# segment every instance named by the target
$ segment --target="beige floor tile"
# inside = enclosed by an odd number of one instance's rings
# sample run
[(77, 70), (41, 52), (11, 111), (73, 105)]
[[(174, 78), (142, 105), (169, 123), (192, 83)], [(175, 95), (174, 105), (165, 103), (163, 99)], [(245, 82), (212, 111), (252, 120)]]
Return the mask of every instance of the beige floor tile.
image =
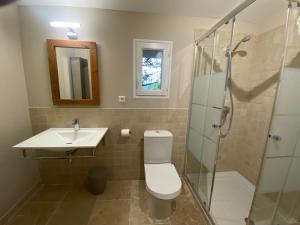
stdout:
[(149, 204), (151, 204), (149, 200), (150, 196), (149, 195), (142, 198), (132, 198), (131, 201), (129, 219), (130, 225), (149, 225), (158, 224), (162, 225), (166, 224), (170, 224), (170, 218), (165, 219), (161, 220), (153, 218), (150, 216), (150, 212), (147, 210), (151, 209)]
[[(138, 225), (171, 225), (171, 223), (150, 223), (152, 224), (146, 223), (141, 223)], [(130, 223), (130, 225), (131, 225), (131, 224)]]
[(46, 225), (49, 219), (57, 207), (59, 203), (50, 203), (34, 202), (31, 202), (24, 204), (20, 211), (16, 213), (16, 214), (12, 219), (8, 221), (7, 225)]
[(191, 200), (183, 196), (179, 196), (176, 200), (176, 209), (172, 216), (171, 217), (171, 225), (206, 225), (205, 221), (202, 216), (201, 211), (195, 205)]
[(98, 196), (98, 200), (105, 200), (124, 199), (130, 199), (131, 191), (132, 181), (108, 181), (104, 193), (103, 193)]
[(96, 201), (96, 196), (91, 194), (83, 189), (76, 189), (69, 192), (52, 217), (47, 225), (87, 225), (92, 213), (94, 205)]
[(106, 190), (103, 194), (96, 196), (91, 194), (82, 188), (72, 188), (68, 186), (56, 185), (46, 185), (39, 189), (24, 205), (18, 213), (11, 219), (7, 225), (159, 225), (206, 225), (202, 215), (195, 203), (187, 186), (183, 182), (183, 189), (181, 194), (176, 200), (176, 209), (171, 218), (159, 221), (150, 217), (147, 211), (147, 200), (150, 196), (146, 190), (144, 180), (136, 180), (132, 181), (109, 181)]
[(101, 200), (103, 201), (98, 201), (95, 203), (93, 212), (89, 222), (88, 225), (129, 225), (129, 216), (130, 204), (130, 200)]
[(150, 207), (149, 204), (150, 204), (149, 200), (150, 196), (145, 187), (145, 181), (143, 180), (137, 180), (132, 182), (131, 195), (130, 215), (129, 217), (130, 225), (152, 225), (157, 224), (164, 225), (168, 225), (169, 219), (163, 220), (157, 220), (151, 217), (147, 211)]
[(131, 198), (144, 198), (147, 193), (145, 185), (145, 180), (134, 180), (133, 182), (132, 180), (131, 191)]
[(63, 199), (66, 195), (71, 189), (69, 186), (61, 185), (44, 185), (30, 198), (30, 201), (50, 202), (55, 202), (62, 201)]
[(132, 199), (131, 200), (130, 209), (130, 213), (129, 217), (130, 225), (136, 225), (153, 224), (154, 222), (154, 220), (150, 217), (146, 211), (145, 206), (145, 200), (141, 198), (134, 198)]

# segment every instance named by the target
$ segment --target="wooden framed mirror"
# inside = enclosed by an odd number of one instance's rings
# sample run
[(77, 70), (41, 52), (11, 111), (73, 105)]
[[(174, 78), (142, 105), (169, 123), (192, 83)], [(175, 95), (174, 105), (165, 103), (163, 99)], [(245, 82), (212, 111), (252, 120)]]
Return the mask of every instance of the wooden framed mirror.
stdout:
[(98, 76), (97, 57), (96, 42), (91, 42), (72, 40), (59, 40), (47, 39), (48, 52), (49, 66), (51, 83), (52, 97), (54, 105), (74, 105), (78, 106), (87, 105), (99, 105), (100, 101), (99, 94), (99, 83)]

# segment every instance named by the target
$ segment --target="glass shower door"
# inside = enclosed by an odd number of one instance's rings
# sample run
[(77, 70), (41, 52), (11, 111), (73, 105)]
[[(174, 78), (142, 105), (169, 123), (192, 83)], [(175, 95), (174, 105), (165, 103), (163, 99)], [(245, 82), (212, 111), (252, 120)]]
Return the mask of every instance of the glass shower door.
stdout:
[(258, 187), (255, 196), (250, 217), (251, 222), (258, 225), (296, 225), (300, 224), (300, 124), (300, 31), (300, 8), (294, 2), (289, 9), (289, 14), (287, 34), (287, 41), (284, 65), (279, 81), (279, 86), (269, 134), (269, 139), (267, 145)]
[[(221, 123), (221, 117), (224, 104), (226, 80), (226, 75), (227, 61), (225, 55), (224, 46), (229, 47), (231, 39), (231, 32), (226, 36), (219, 35), (218, 31), (209, 36), (200, 43), (199, 47), (196, 47), (195, 68), (192, 97), (191, 102), (189, 127), (188, 128), (187, 152), (186, 173), (187, 178), (194, 191), (198, 196), (204, 207), (209, 211), (211, 202), (212, 193), (214, 182), (215, 169), (219, 146), (219, 130)], [(217, 54), (221, 60), (216, 61), (215, 57)], [(226, 25), (232, 27), (232, 21)]]
[(187, 143), (187, 152), (186, 175), (194, 191), (200, 198), (204, 206), (204, 207), (208, 207), (209, 197), (207, 181), (203, 179), (203, 173), (205, 166), (206, 162), (203, 161), (204, 130), (206, 113), (206, 106), (208, 97), (209, 85), (210, 77), (212, 68), (214, 43), (214, 33), (201, 43), (201, 46), (196, 46), (196, 52), (194, 74), (193, 90), (191, 102), (190, 114), (189, 133)]

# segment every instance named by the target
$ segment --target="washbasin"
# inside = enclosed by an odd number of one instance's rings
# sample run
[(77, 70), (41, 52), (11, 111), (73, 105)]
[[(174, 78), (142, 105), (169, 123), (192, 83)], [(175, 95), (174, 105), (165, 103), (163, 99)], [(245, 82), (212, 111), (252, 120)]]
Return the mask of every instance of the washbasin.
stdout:
[(56, 131), (57, 135), (61, 138), (67, 143), (74, 143), (80, 141), (86, 141), (94, 137), (92, 136), (98, 131), (94, 130), (80, 130), (76, 131), (72, 130), (64, 130), (60, 131)]
[(96, 148), (97, 146), (103, 138), (109, 128), (82, 128), (76, 131), (72, 128), (50, 128), (12, 147), (22, 149), (42, 149), (52, 151), (68, 151), (73, 150), (79, 148)]

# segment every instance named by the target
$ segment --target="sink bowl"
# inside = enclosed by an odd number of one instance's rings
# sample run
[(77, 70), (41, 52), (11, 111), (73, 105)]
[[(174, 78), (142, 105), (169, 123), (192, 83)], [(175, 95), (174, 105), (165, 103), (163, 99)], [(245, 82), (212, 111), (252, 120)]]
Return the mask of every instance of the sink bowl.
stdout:
[(80, 148), (96, 148), (97, 146), (103, 138), (109, 128), (82, 128), (76, 132), (73, 128), (50, 128), (12, 147), (22, 149), (42, 149), (52, 151), (69, 151)]
[(57, 131), (56, 134), (68, 144), (77, 143), (77, 142), (90, 140), (97, 131), (95, 130), (81, 130), (77, 131), (71, 130), (64, 130), (60, 131)]

